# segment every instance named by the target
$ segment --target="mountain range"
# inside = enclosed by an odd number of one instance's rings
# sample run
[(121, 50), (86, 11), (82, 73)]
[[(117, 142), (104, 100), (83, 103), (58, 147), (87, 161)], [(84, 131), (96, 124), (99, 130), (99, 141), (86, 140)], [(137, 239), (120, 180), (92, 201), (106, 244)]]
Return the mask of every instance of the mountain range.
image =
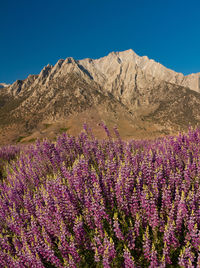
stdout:
[(167, 68), (146, 56), (140, 57), (131, 49), (123, 52), (113, 52), (100, 59), (91, 59), (75, 60), (74, 58), (60, 59), (54, 66), (50, 65), (45, 66), (38, 75), (30, 75), (24, 80), (18, 80), (10, 85), (0, 83), (0, 144), (19, 142), (30, 142), (38, 138), (47, 137), (53, 139), (60, 133), (67, 131), (69, 134), (76, 135), (80, 132), (85, 121), (92, 128), (94, 135), (100, 138), (104, 138), (105, 134), (99, 124), (103, 120), (109, 128), (117, 126), (123, 139), (138, 138), (153, 138), (165, 135), (172, 135), (180, 131), (184, 131), (190, 126), (198, 126), (200, 122), (200, 73), (192, 74), (185, 76)]

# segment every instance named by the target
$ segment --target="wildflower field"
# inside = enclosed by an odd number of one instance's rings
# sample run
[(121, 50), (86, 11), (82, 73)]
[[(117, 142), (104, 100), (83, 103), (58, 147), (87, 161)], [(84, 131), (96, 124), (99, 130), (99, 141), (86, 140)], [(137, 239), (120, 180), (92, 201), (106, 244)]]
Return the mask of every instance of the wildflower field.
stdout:
[(100, 141), (94, 138), (89, 129), (82, 133), (77, 138), (71, 137), (66, 134), (60, 135), (55, 143), (45, 140), (29, 146), (9, 146), (0, 148), (0, 267), (16, 268), (29, 267), (41, 268), (46, 267), (124, 267), (128, 268), (137, 267), (200, 267), (200, 130), (190, 130), (185, 134), (160, 139), (153, 141), (135, 141), (125, 142), (121, 140), (116, 129), (117, 139), (113, 140), (105, 126), (109, 139)]

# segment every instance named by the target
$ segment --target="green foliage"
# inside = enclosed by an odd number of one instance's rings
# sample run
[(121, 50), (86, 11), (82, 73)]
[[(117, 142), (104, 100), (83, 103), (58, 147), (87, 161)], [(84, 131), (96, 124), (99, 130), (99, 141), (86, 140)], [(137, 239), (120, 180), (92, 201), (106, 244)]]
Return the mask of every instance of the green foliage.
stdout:
[(18, 143), (19, 143), (26, 137), (24, 136), (19, 136), (16, 141)]
[(30, 143), (32, 143), (36, 141), (38, 139), (34, 138), (32, 138), (27, 141)]
[(79, 255), (82, 256), (80, 264), (77, 266), (80, 268), (91, 268), (96, 267), (94, 259), (94, 252), (93, 250), (89, 250), (87, 249), (83, 246), (81, 246), (81, 249), (79, 251)]
[(45, 129), (49, 128), (52, 124), (46, 123), (44, 124), (43, 125)]
[(68, 131), (70, 128), (68, 127), (64, 127), (59, 129), (59, 133), (61, 134)]

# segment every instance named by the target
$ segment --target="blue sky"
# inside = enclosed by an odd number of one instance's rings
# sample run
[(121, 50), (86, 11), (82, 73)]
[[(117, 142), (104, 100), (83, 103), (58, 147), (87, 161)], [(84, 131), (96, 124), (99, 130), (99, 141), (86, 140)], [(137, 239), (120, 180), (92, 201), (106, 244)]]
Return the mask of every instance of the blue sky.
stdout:
[(139, 56), (145, 55), (176, 71), (186, 74), (196, 72), (200, 72), (200, 1), (170, 0), (125, 0), (121, 1), (115, 0), (58, 0), (54, 1), (50, 0), (0, 0), (0, 82), (11, 83), (18, 79), (24, 79), (30, 74), (38, 74), (42, 68), (49, 63), (54, 64), (61, 58), (65, 58), (70, 56), (76, 59), (81, 59), (86, 57), (97, 58), (104, 56), (113, 51), (121, 51), (132, 48)]

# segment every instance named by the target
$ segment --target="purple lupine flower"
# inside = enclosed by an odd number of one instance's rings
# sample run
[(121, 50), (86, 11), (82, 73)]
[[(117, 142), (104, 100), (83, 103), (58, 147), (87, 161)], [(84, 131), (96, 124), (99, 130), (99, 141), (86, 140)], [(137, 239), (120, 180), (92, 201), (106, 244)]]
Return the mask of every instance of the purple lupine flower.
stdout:
[(98, 232), (96, 228), (95, 233), (95, 235), (92, 241), (92, 248), (95, 253), (95, 262), (99, 262), (101, 257), (102, 256), (103, 256), (104, 251), (104, 247), (102, 243), (103, 243), (102, 238), (100, 238)]
[(132, 268), (136, 267), (134, 260), (134, 258), (132, 257), (130, 252), (128, 248), (126, 247), (125, 246), (123, 254), (124, 260), (124, 267), (127, 268)]
[(130, 211), (133, 217), (135, 217), (137, 213), (139, 210), (139, 201), (136, 189), (136, 187), (134, 187), (132, 195), (130, 199), (131, 199)]
[(107, 233), (105, 233), (105, 236), (103, 242), (103, 265), (106, 267), (110, 267), (110, 265), (115, 257), (116, 257), (116, 253), (114, 245), (112, 238), (109, 239)]
[(197, 262), (197, 267), (200, 267), (200, 252), (199, 250)]
[(192, 253), (192, 248), (190, 242), (188, 241), (186, 246), (182, 249), (179, 257), (179, 265), (181, 265), (185, 267), (191, 267), (191, 268), (195, 266), (193, 265), (195, 257), (193, 251)]
[(166, 244), (168, 243), (164, 242), (164, 245), (162, 258), (161, 265), (165, 267), (165, 265), (170, 264), (172, 263), (170, 257), (170, 247)]
[(134, 232), (135, 232), (138, 237), (139, 235), (139, 230), (141, 222), (140, 216), (139, 213), (136, 213), (136, 216), (134, 228)]
[(145, 233), (143, 236), (143, 249), (145, 258), (150, 261), (151, 255), (151, 244), (149, 232), (149, 226), (147, 226)]
[(114, 224), (113, 222), (114, 230), (115, 234), (118, 239), (123, 240), (124, 240), (124, 237), (120, 228), (118, 220), (118, 215), (115, 211), (114, 218)]
[(177, 212), (176, 227), (177, 230), (180, 230), (181, 228), (182, 223), (185, 218), (187, 219), (188, 217), (188, 213), (187, 208), (185, 202), (185, 194), (182, 190), (181, 197), (181, 199), (179, 203), (178, 204)]
[(151, 268), (158, 267), (159, 267), (158, 257), (157, 256), (157, 252), (155, 248), (155, 246), (156, 245), (152, 244), (151, 254), (150, 261), (150, 266)]
[(74, 234), (75, 234), (75, 238), (77, 241), (77, 242), (79, 245), (84, 243), (85, 241), (86, 233), (84, 229), (83, 223), (83, 219), (82, 216), (78, 216), (75, 221), (73, 228)]

